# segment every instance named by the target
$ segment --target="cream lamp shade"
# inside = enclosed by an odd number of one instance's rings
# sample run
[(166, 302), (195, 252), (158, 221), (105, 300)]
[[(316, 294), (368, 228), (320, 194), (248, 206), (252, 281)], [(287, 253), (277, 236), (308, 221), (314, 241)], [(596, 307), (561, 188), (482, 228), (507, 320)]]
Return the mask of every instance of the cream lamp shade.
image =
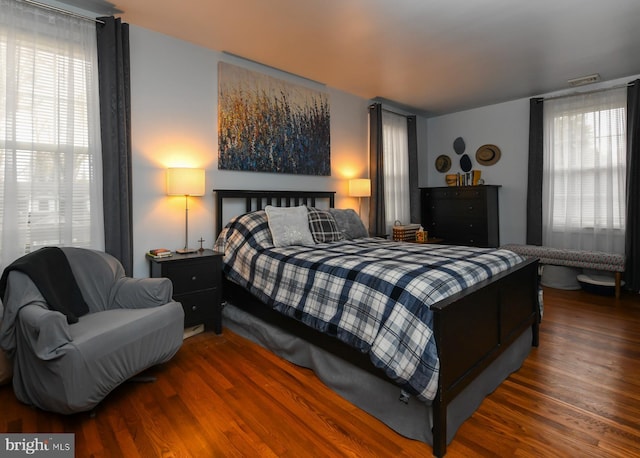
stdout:
[(354, 197), (371, 197), (371, 184), (370, 179), (350, 179), (349, 182), (349, 196)]
[(193, 196), (203, 196), (205, 193), (205, 170), (196, 168), (168, 168), (166, 177), (167, 179), (167, 195)]
[(371, 183), (370, 179), (349, 179), (349, 196), (358, 198), (358, 215), (361, 216), (361, 205), (362, 197), (371, 197)]

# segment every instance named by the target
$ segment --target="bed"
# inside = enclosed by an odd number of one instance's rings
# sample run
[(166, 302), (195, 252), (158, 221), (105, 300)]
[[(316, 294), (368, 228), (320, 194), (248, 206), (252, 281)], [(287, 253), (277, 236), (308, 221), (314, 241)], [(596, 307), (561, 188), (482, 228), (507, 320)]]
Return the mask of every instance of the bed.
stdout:
[[(216, 249), (225, 250), (223, 293), (225, 304), (223, 312), (225, 326), (297, 364), (313, 369), (321, 380), (352, 403), (373, 415), (404, 436), (432, 444), (434, 456), (443, 456), (458, 427), (503, 380), (519, 368), (533, 346), (537, 346), (539, 319), (537, 259), (526, 260), (511, 252), (438, 245), (426, 246), (365, 237), (321, 243), (314, 246), (267, 248), (244, 266), (245, 276), (238, 274), (237, 259), (243, 250), (255, 250), (249, 244), (259, 244), (246, 221), (257, 221), (265, 238), (265, 210), (281, 207), (334, 207), (334, 192), (321, 192), (216, 190)], [(414, 266), (421, 283), (415, 283), (412, 276), (388, 287), (395, 303), (406, 302), (400, 311), (385, 314), (406, 316), (413, 333), (427, 329), (418, 349), (414, 336), (405, 340), (397, 336), (412, 333), (398, 330), (393, 324), (383, 327), (387, 331), (382, 351), (378, 353), (375, 342), (350, 328), (346, 331), (330, 319), (324, 320), (307, 304), (300, 305), (300, 295), (270, 289), (269, 283), (283, 283), (282, 272), (304, 266), (312, 270), (314, 279), (327, 272), (344, 271), (349, 280), (343, 280), (351, 289), (362, 288), (354, 280), (355, 276), (369, 278), (369, 283), (376, 283), (374, 272), (382, 273), (378, 262), (368, 261), (374, 252), (391, 266), (398, 256), (407, 260), (401, 264)], [(442, 271), (456, 271), (461, 263), (474, 266), (475, 280), (454, 281), (456, 288), (448, 288), (437, 276), (427, 282), (422, 276), (433, 273), (433, 265), (438, 264)], [(320, 306), (325, 296), (328, 305), (334, 301), (328, 292), (337, 288), (331, 284), (317, 293), (304, 292), (304, 301), (311, 295)], [(277, 281), (253, 277), (258, 262), (266, 263), (262, 270), (278, 272)], [(229, 209), (237, 215), (223, 230)], [(391, 352), (387, 344), (389, 334), (398, 341)], [(320, 257), (334, 263), (329, 268), (319, 262)], [(352, 294), (341, 282), (341, 294)], [(489, 261), (502, 264), (500, 268), (489, 267)], [(231, 232), (237, 243), (227, 243)], [(463, 260), (453, 260), (458, 250)], [(365, 266), (368, 276), (356, 264)], [(299, 270), (291, 278), (301, 278)], [(337, 316), (334, 309), (327, 316)]]

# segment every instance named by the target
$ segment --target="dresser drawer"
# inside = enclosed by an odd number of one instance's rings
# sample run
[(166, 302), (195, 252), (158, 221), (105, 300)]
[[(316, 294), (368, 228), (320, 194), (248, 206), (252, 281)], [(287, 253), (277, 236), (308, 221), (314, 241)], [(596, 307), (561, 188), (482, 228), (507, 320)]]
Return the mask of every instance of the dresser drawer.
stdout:
[(457, 214), (462, 217), (472, 218), (481, 221), (485, 219), (486, 209), (486, 204), (481, 200), (473, 199), (466, 201), (458, 201), (456, 206)]
[(174, 295), (181, 294), (187, 292), (201, 290), (211, 288), (217, 285), (220, 272), (216, 271), (217, 263), (213, 262), (189, 262), (187, 263), (166, 265), (164, 275), (172, 280), (174, 291)]
[(455, 241), (451, 241), (457, 245), (469, 246), (484, 247), (488, 246), (487, 242), (487, 238), (486, 234), (466, 232), (462, 234), (459, 234)]

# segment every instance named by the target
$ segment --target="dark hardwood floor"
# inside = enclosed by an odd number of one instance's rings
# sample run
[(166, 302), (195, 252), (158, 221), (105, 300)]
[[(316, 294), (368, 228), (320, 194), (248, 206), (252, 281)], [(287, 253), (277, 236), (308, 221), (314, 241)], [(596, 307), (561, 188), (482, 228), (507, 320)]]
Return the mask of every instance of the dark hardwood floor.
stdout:
[[(431, 456), (431, 447), (402, 437), (328, 390), (310, 371), (296, 367), (226, 330), (221, 337), (207, 332), (188, 339), (173, 360), (150, 371), (159, 378), (153, 383), (126, 383), (116, 389), (97, 407), (95, 419), (84, 413), (68, 417), (47, 413), (19, 404), (9, 386), (0, 387), (0, 430), (6, 432), (74, 432), (77, 457), (234, 456)], [(540, 348), (534, 349), (522, 368), (503, 383), (462, 426), (448, 449), (447, 457), (588, 457), (640, 457), (640, 296), (626, 294), (619, 300), (580, 292), (545, 289), (545, 314), (541, 329)]]

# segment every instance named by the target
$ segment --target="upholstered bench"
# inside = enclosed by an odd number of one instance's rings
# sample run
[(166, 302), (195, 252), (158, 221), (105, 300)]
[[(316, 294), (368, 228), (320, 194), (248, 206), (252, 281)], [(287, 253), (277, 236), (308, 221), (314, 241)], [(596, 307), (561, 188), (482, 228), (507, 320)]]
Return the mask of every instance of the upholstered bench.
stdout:
[(625, 268), (625, 255), (602, 252), (552, 248), (543, 246), (527, 245), (509, 244), (501, 247), (509, 250), (526, 257), (534, 257), (539, 259), (540, 264), (545, 264), (583, 268), (614, 272), (615, 274), (615, 294), (616, 298), (620, 298), (621, 278)]

